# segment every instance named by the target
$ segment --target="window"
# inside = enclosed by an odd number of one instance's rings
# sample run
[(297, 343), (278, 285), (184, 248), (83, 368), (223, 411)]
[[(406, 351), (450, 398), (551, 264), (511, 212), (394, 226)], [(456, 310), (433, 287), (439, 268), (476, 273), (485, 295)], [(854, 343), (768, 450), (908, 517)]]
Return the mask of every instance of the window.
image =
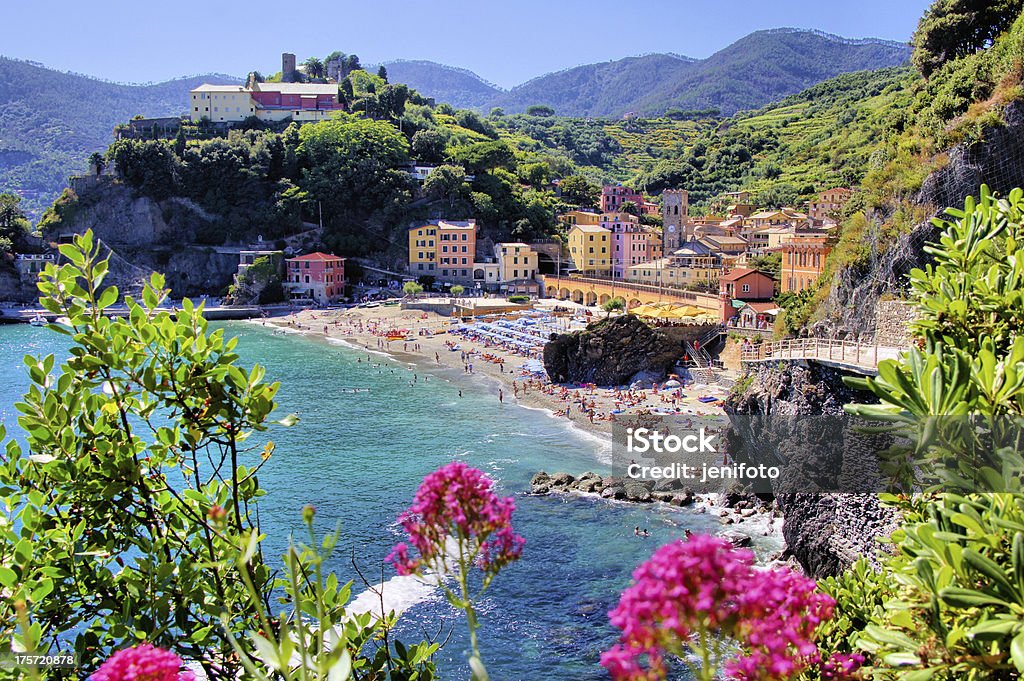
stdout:
[(750, 292), (750, 285), (748, 284), (743, 284), (742, 287), (742, 292), (746, 293)]

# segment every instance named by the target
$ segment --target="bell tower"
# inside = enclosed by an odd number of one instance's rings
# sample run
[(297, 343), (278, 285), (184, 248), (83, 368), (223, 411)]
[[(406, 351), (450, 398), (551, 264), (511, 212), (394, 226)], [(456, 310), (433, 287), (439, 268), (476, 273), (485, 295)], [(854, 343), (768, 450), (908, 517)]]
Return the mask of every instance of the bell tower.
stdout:
[(692, 236), (688, 218), (688, 191), (676, 189), (665, 189), (662, 194), (663, 242), (664, 253), (667, 257), (680, 248), (685, 241), (689, 240)]

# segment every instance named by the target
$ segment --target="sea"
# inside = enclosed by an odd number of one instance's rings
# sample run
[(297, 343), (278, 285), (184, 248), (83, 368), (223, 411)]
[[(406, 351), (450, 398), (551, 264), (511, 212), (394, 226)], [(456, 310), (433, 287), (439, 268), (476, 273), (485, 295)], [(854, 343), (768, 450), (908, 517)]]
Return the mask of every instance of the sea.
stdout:
[[(514, 527), (527, 540), (522, 558), (498, 575), (480, 603), (480, 653), (494, 681), (550, 679), (608, 679), (599, 662), (601, 652), (614, 644), (617, 636), (606, 615), (630, 581), (632, 571), (662, 544), (683, 537), (686, 530), (715, 533), (723, 529), (715, 515), (660, 505), (637, 505), (585, 496), (529, 496), (529, 480), (537, 470), (610, 473), (610, 444), (540, 410), (498, 401), (497, 386), (484, 378), (467, 380), (460, 370), (435, 366), (433, 360), (415, 364), (332, 340), (281, 332), (246, 321), (218, 324), (237, 338), (241, 365), (262, 364), (269, 380), (281, 382), (275, 419), (293, 413), (300, 418), (294, 427), (274, 427), (265, 435), (276, 444), (276, 451), (261, 473), (259, 482), (268, 492), (258, 508), (271, 562), (285, 550), (291, 532), (302, 540), (301, 508), (313, 504), (319, 533), (341, 527), (341, 539), (329, 565), (344, 580), (353, 580), (354, 609), (373, 608), (377, 601), (360, 576), (384, 590), (386, 607), (402, 611), (395, 637), (412, 643), (432, 635), (445, 643), (435, 658), (441, 679), (467, 678), (468, 637), (464, 617), (447, 603), (436, 587), (396, 575), (383, 559), (403, 536), (395, 518), (407, 507), (424, 475), (451, 461), (462, 460), (494, 477), (501, 493), (515, 497)], [(29, 385), (23, 356), (67, 355), (68, 338), (42, 327), (0, 325), (0, 422), (17, 438), (15, 404)], [(755, 550), (762, 558), (781, 547), (780, 538), (755, 536)], [(634, 537), (636, 526), (650, 530), (650, 537)]]

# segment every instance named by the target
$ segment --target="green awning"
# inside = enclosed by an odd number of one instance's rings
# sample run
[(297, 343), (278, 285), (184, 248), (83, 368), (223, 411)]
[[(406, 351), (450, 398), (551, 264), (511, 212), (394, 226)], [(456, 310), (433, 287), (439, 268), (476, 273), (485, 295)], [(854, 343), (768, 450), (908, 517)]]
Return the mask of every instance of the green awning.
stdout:
[(732, 299), (731, 303), (734, 308), (741, 308), (745, 306), (747, 302), (740, 300), (736, 299)]

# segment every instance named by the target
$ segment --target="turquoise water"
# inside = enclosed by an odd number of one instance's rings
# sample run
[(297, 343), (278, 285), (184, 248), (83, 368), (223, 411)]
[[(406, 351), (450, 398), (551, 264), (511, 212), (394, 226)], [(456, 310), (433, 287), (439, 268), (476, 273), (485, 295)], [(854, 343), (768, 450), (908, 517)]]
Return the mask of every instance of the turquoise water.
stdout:
[[(494, 681), (521, 679), (605, 679), (598, 655), (616, 640), (606, 617), (635, 566), (660, 545), (691, 530), (719, 531), (717, 519), (694, 511), (608, 502), (590, 498), (531, 497), (525, 494), (534, 471), (606, 472), (607, 445), (537, 410), (498, 404), (496, 386), (481, 381), (470, 385), (452, 383), (452, 371), (434, 366), (413, 366), (385, 357), (310, 338), (270, 333), (268, 328), (232, 322), (227, 331), (240, 337), (238, 349), (244, 364), (262, 363), (270, 379), (281, 381), (279, 417), (295, 411), (302, 419), (296, 427), (271, 431), (278, 449), (260, 477), (269, 493), (259, 508), (270, 554), (280, 554), (290, 531), (299, 530), (302, 505), (314, 504), (322, 530), (341, 522), (343, 538), (332, 567), (347, 579), (358, 579), (351, 565), (353, 555), (367, 578), (379, 581), (382, 560), (401, 537), (394, 518), (408, 505), (423, 475), (454, 459), (462, 459), (496, 477), (503, 493), (516, 496), (515, 527), (527, 540), (523, 559), (498, 576), (482, 603), (482, 654)], [(425, 631), (435, 632), (442, 620), (454, 633), (437, 658), (443, 679), (467, 677), (465, 624), (435, 591), (394, 576), (390, 566), (384, 568), (388, 601), (407, 606), (397, 636), (417, 641)], [(61, 335), (28, 326), (0, 327), (0, 419), (10, 430), (17, 420), (13, 405), (28, 383), (21, 357), (25, 354), (63, 353), (65, 340)], [(633, 537), (634, 526), (651, 528), (650, 538)], [(761, 552), (777, 548), (772, 540), (760, 544)]]

